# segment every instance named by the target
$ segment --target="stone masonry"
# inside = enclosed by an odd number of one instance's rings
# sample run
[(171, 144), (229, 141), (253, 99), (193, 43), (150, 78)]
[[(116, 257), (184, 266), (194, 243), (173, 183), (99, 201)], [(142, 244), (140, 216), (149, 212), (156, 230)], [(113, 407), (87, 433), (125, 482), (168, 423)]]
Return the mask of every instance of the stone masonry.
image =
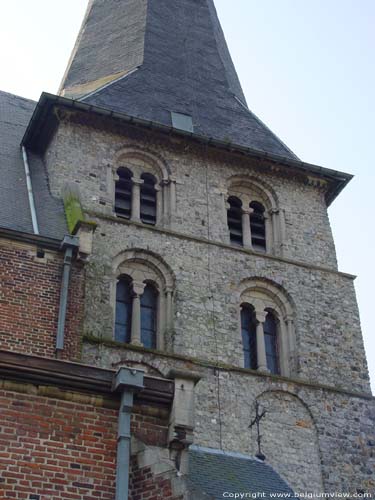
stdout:
[[(88, 217), (99, 225), (94, 236), (93, 251), (86, 268), (86, 281), (83, 362), (107, 368), (115, 368), (133, 361), (167, 376), (172, 367), (199, 371), (203, 378), (197, 387), (197, 404), (195, 438), (196, 444), (255, 454), (255, 437), (248, 429), (256, 399), (270, 411), (264, 425), (266, 457), (297, 491), (374, 491), (374, 440), (372, 436), (375, 411), (371, 395), (352, 276), (338, 272), (333, 241), (324, 198), (325, 183), (262, 161), (250, 160), (234, 154), (219, 154), (209, 148), (128, 127), (120, 127), (102, 119), (100, 124), (93, 118), (86, 124), (80, 114), (61, 114), (59, 127), (45, 155), (45, 162), (53, 195), (59, 197), (67, 184), (78, 185), (83, 207)], [(148, 253), (170, 270), (175, 280), (173, 326), (166, 334), (164, 351), (159, 353), (113, 343), (114, 306), (113, 288), (116, 278), (112, 264), (129, 248)], [(286, 297), (292, 309), (295, 340), (294, 364), (289, 379), (264, 375), (244, 369), (239, 320), (240, 292), (242, 284), (252, 281), (276, 288)], [(280, 246), (268, 256), (229, 245), (225, 200), (233, 176), (242, 176), (251, 182), (255, 180), (271, 189), (285, 218), (285, 236)], [(132, 163), (132, 153), (139, 165), (142, 152), (153, 157), (176, 182), (176, 208), (154, 228), (118, 219), (113, 213), (113, 173), (120, 164)], [(144, 169), (149, 168), (145, 155)]]

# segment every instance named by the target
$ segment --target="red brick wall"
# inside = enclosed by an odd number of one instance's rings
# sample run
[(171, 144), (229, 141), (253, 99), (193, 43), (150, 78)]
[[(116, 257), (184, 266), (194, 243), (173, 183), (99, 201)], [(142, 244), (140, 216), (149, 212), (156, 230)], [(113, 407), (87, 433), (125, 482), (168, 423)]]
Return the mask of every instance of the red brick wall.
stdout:
[(183, 498), (180, 496), (174, 496), (172, 491), (170, 478), (162, 476), (154, 477), (149, 467), (138, 469), (136, 458), (133, 458), (131, 464), (131, 471), (129, 487), (129, 500), (179, 500)]
[(45, 500), (57, 499), (70, 500), (83, 500), (95, 498), (103, 500), (113, 500), (115, 492), (115, 474), (117, 410), (95, 407), (90, 405), (66, 402), (59, 400), (4, 391), (0, 391), (0, 498), (12, 499)]
[[(115, 500), (115, 473), (117, 437), (118, 410), (94, 406), (85, 402), (90, 396), (80, 396), (81, 402), (69, 402), (50, 397), (19, 393), (8, 390), (0, 390), (0, 498), (22, 500), (86, 500), (90, 499)], [(147, 444), (165, 446), (169, 409), (144, 404), (135, 406), (132, 421), (132, 433)], [(130, 477), (130, 500), (180, 500), (172, 495), (170, 478), (162, 475), (153, 476), (149, 468), (138, 469), (136, 459), (133, 459)]]
[[(55, 357), (55, 343), (57, 327), (63, 258), (63, 254), (47, 252), (45, 259), (36, 259), (36, 247), (22, 245), (5, 240), (0, 240), (0, 349), (16, 351), (40, 356)], [(80, 355), (80, 339), (83, 317), (84, 281), (83, 269), (79, 263), (75, 263), (72, 271), (67, 315), (65, 348), (62, 359), (78, 359)]]

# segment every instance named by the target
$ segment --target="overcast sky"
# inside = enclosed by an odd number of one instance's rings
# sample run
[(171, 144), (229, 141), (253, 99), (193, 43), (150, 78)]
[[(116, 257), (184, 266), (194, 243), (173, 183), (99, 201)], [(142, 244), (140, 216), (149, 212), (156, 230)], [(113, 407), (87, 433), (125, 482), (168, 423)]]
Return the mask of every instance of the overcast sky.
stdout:
[[(249, 107), (304, 161), (355, 174), (355, 178), (329, 209), (330, 218), (336, 242), (340, 270), (358, 275), (356, 283), (366, 347), (374, 390), (375, 388), (375, 338), (371, 321), (375, 296), (373, 286), (375, 279), (373, 254), (375, 247), (374, 222), (374, 170), (372, 152), (375, 140), (375, 107), (373, 94), (375, 87), (375, 0), (215, 0), (226, 37), (246, 95)], [(36, 100), (42, 91), (56, 93), (86, 8), (87, 0), (0, 0), (0, 89)]]

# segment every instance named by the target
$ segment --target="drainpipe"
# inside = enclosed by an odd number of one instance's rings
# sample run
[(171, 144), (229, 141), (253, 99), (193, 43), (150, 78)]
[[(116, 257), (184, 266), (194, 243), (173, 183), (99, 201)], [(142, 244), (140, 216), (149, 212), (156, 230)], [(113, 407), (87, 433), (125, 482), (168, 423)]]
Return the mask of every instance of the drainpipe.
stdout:
[(116, 489), (116, 500), (128, 500), (129, 488), (130, 456), (130, 441), (131, 437), (130, 433), (131, 413), (133, 405), (133, 401), (134, 393), (144, 389), (143, 380), (144, 374), (142, 371), (121, 367), (113, 379), (112, 391), (121, 391), (121, 400), (119, 412), (117, 443)]
[(56, 345), (56, 350), (58, 354), (64, 347), (65, 324), (69, 287), (69, 281), (71, 269), (71, 265), (74, 251), (79, 249), (79, 238), (72, 236), (65, 236), (61, 245), (61, 249), (65, 251), (61, 286), (60, 299)]
[(39, 234), (39, 230), (35, 206), (33, 193), (31, 179), (30, 171), (27, 153), (25, 146), (22, 146), (22, 152), (25, 172), (27, 188), (31, 215), (34, 234)]

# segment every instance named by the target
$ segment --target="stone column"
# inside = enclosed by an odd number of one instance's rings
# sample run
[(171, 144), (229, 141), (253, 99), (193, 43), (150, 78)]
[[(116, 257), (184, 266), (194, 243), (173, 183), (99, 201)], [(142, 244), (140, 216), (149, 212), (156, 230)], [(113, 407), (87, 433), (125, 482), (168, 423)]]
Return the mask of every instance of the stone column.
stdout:
[(252, 249), (252, 239), (250, 221), (250, 216), (253, 211), (253, 209), (249, 208), (247, 209), (242, 209), (242, 228), (243, 242), (243, 246), (246, 248)]
[(141, 179), (132, 177), (132, 199), (131, 216), (131, 220), (135, 222), (139, 222), (141, 221), (140, 214), (140, 186), (145, 182)]
[(172, 218), (175, 214), (176, 210), (176, 185), (177, 181), (175, 177), (171, 176), (170, 177), (169, 179), (170, 183), (170, 211)]
[(173, 289), (171, 288), (167, 288), (166, 291), (166, 327), (169, 332), (172, 328), (173, 322)]
[(266, 242), (266, 250), (267, 254), (272, 252), (272, 224), (270, 219), (270, 215), (266, 212), (264, 216), (265, 220), (265, 224)]
[(165, 223), (168, 223), (170, 220), (171, 211), (170, 202), (170, 181), (167, 179), (163, 179), (160, 184), (162, 188), (163, 195), (162, 197), (163, 205), (162, 211), (163, 209), (163, 215)]
[(290, 361), (289, 357), (290, 347), (289, 338), (286, 322), (280, 319), (278, 326), (280, 330), (279, 340), (280, 338), (280, 355), (279, 364), (280, 362), (281, 375), (286, 376), (290, 376)]
[(141, 340), (141, 305), (140, 300), (142, 295), (144, 291), (145, 285), (144, 283), (136, 282), (133, 281), (132, 285), (133, 287), (132, 317), (131, 334), (131, 344), (138, 345), (142, 345)]
[(266, 353), (264, 333), (264, 324), (266, 317), (266, 311), (260, 311), (256, 310), (256, 315), (257, 325), (256, 330), (257, 352), (257, 360), (258, 368), (257, 366), (258, 371), (269, 372), (267, 365)]
[(290, 369), (290, 371), (295, 371), (297, 367), (296, 364), (296, 343), (294, 327), (294, 321), (293, 317), (289, 313), (285, 318), (286, 329), (288, 341), (289, 353), (289, 359), (291, 364)]
[(162, 189), (160, 185), (156, 185), (155, 187), (156, 193), (156, 224), (161, 224), (163, 219), (163, 193)]
[(280, 253), (282, 257), (284, 254), (284, 247), (286, 239), (286, 228), (285, 213), (284, 209), (280, 209), (279, 217), (280, 223)]
[(277, 253), (279, 249), (279, 236), (278, 225), (279, 227), (278, 220), (278, 216), (279, 212), (277, 209), (273, 209), (269, 212), (271, 213), (272, 224), (273, 244), (273, 248), (274, 254), (278, 254)]

